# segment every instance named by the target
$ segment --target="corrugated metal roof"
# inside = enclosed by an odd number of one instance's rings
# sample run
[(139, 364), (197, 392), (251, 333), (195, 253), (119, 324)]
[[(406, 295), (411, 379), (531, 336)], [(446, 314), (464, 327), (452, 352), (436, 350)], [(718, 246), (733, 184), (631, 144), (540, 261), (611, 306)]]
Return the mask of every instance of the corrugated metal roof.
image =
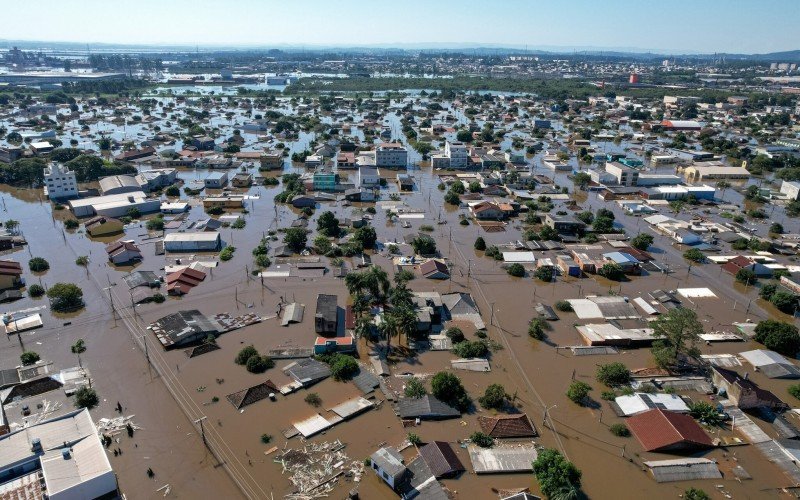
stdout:
[(720, 479), (722, 476), (716, 463), (712, 460), (701, 458), (686, 458), (682, 459), (643, 462), (650, 469), (656, 481), (660, 483), (663, 482), (684, 481), (706, 479)]

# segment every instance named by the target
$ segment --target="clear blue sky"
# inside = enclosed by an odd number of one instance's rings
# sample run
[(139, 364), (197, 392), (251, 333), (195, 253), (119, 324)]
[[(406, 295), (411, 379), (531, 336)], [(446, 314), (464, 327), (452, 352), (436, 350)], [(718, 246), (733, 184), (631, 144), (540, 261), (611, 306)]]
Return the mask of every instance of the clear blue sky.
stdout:
[(6, 17), (0, 30), (1, 39), (149, 44), (266, 45), (339, 46), (425, 44), (467, 44), (472, 46), (589, 47), (655, 49), (671, 52), (766, 52), (800, 49), (800, 1), (796, 0), (493, 0), (392, 0), (151, 0), (123, 1), (105, 0), (40, 0), (31, 4), (0, 0)]

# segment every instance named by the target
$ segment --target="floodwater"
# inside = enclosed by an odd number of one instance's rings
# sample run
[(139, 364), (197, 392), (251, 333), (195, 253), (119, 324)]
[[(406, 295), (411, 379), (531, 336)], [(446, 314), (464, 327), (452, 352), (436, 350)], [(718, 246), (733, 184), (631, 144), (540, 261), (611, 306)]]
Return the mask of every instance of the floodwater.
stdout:
[[(319, 279), (252, 279), (252, 251), (266, 231), (288, 227), (298, 214), (286, 206), (275, 207), (272, 198), (281, 189), (256, 186), (248, 190), (246, 229), (221, 229), (223, 240), (237, 248), (233, 259), (212, 270), (206, 281), (182, 298), (132, 308), (122, 276), (132, 268), (115, 268), (107, 264), (103, 246), (110, 238), (90, 239), (81, 231), (63, 231), (63, 216), (35, 191), (3, 188), (3, 219), (18, 219), (29, 245), (4, 256), (25, 263), (32, 255), (47, 258), (52, 269), (40, 276), (25, 272), (27, 283), (75, 282), (83, 288), (86, 308), (65, 318), (42, 309), (44, 328), (21, 334), (23, 345), (62, 369), (78, 362), (68, 348), (80, 337), (88, 344), (81, 360), (90, 370), (102, 402), (92, 413), (95, 419), (114, 416), (117, 400), (143, 429), (116, 445), (124, 454), (110, 458), (127, 498), (153, 498), (160, 487), (169, 485), (169, 497), (262, 498), (279, 497), (294, 490), (268, 448), (303, 447), (299, 437), (286, 441), (281, 432), (300, 420), (360, 394), (353, 384), (326, 380), (311, 388), (236, 410), (225, 396), (269, 379), (279, 386), (289, 381), (281, 370), (289, 361), (278, 361), (275, 368), (257, 376), (232, 362), (239, 348), (251, 344), (260, 350), (310, 346), (314, 340), (313, 315), (317, 293), (337, 294), (341, 308), (348, 302), (344, 283), (329, 274)], [(644, 453), (635, 438), (617, 438), (607, 428), (620, 420), (599, 397), (604, 388), (593, 379), (597, 364), (620, 360), (633, 369), (654, 365), (648, 349), (624, 351), (617, 355), (576, 357), (555, 347), (582, 344), (573, 325), (580, 321), (571, 313), (562, 313), (543, 343), (528, 338), (527, 329), (536, 301), (551, 305), (560, 299), (614, 293), (629, 297), (644, 296), (655, 288), (711, 287), (718, 298), (687, 301), (709, 330), (731, 329), (732, 322), (763, 319), (777, 314), (758, 300), (755, 286), (745, 290), (732, 286), (732, 277), (710, 264), (687, 267), (679, 249), (657, 234), (652, 254), (675, 270), (672, 274), (635, 277), (620, 284), (593, 277), (542, 283), (530, 278), (511, 278), (496, 262), (471, 249), (477, 235), (491, 245), (521, 240), (521, 222), (511, 222), (503, 232), (487, 233), (474, 223), (464, 227), (457, 223), (466, 210), (443, 205), (437, 173), (425, 168), (412, 170), (417, 186), (414, 192), (401, 194), (402, 204), (427, 211), (427, 219), (410, 219), (411, 228), (388, 222), (380, 204), (372, 221), (381, 242), (398, 241), (435, 218), (448, 222), (433, 227), (439, 250), (452, 264), (453, 280), (435, 282), (418, 278), (409, 283), (413, 291), (470, 291), (488, 325), (489, 338), (499, 347), (491, 356), (492, 373), (457, 372), (475, 401), (491, 383), (501, 383), (541, 432), (537, 444), (559, 449), (583, 471), (583, 490), (592, 498), (675, 498), (691, 485), (711, 492), (719, 486), (734, 498), (764, 498), (765, 492), (790, 485), (788, 479), (751, 446), (715, 450), (702, 455), (719, 461), (723, 480), (657, 484), (643, 468), (643, 460), (674, 458), (663, 454)], [(478, 407), (461, 418), (404, 429), (388, 402), (310, 439), (313, 443), (340, 439), (350, 460), (361, 461), (382, 445), (399, 445), (410, 430), (426, 441), (443, 440), (453, 443), (462, 462), (470, 469), (468, 454), (455, 443), (479, 429), (476, 417), (490, 413)], [(181, 349), (165, 352), (146, 327), (152, 321), (180, 309), (199, 309), (202, 313), (260, 314), (266, 321), (219, 337), (220, 350), (190, 359)], [(529, 487), (538, 491), (532, 474), (478, 476), (469, 473), (443, 483), (460, 498), (497, 498), (493, 489)], [(394, 364), (393, 374), (410, 373), (428, 376), (449, 367), (451, 353), (429, 351)], [(145, 258), (136, 268), (163, 274), (164, 266), (192, 256), (156, 256), (145, 227), (133, 225), (123, 236), (139, 243)], [(368, 469), (358, 485), (343, 477), (330, 497), (342, 497), (356, 485), (362, 498), (396, 498), (395, 494)], [(594, 210), (603, 206), (612, 209), (629, 234), (650, 230), (640, 219), (626, 216), (616, 204), (602, 202), (593, 194), (580, 193), (581, 204)], [(280, 300), (306, 304), (304, 322), (283, 328), (274, 317)], [(572, 378), (590, 383), (596, 406), (578, 407), (563, 395)], [(16, 365), (21, 349), (16, 339), (9, 338), (0, 350), (3, 367)], [(315, 230), (318, 214), (330, 209), (341, 219), (352, 216), (355, 207), (324, 203), (308, 223)], [(757, 347), (751, 343), (702, 345), (706, 353), (738, 352)], [(787, 383), (751, 373), (752, 380), (785, 398)], [(47, 300), (27, 298), (3, 307), (4, 312), (47, 306)], [(548, 173), (559, 186), (572, 185), (563, 174), (549, 172), (534, 158), (535, 173)], [(729, 470), (740, 464), (754, 480), (738, 482)], [(302, 400), (311, 391), (322, 398), (322, 407), (314, 409)], [(292, 151), (301, 151), (314, 136), (302, 133), (300, 140), (290, 144)], [(179, 173), (184, 181), (203, 178), (207, 172), (189, 170)], [(185, 225), (205, 218), (201, 208), (194, 206)], [(91, 257), (87, 271), (73, 263), (80, 254)], [(373, 262), (390, 271), (389, 260), (378, 253)], [(141, 132), (113, 130), (123, 140)], [(371, 347), (361, 343), (359, 353), (365, 362)], [(210, 452), (204, 447), (198, 423), (201, 419)], [(713, 429), (710, 434), (730, 435), (730, 429)], [(392, 376), (388, 384), (401, 388), (402, 380)], [(398, 191), (391, 182), (381, 198)], [(397, 117), (390, 113), (385, 119), (399, 128)], [(546, 407), (553, 424), (542, 425)], [(270, 444), (261, 443), (261, 434), (274, 436)], [(149, 466), (156, 474), (152, 480), (144, 473)], [(708, 397), (694, 393), (687, 395), (696, 400)], [(552, 257), (553, 252), (537, 252), (537, 256)], [(403, 452), (408, 460), (413, 456), (413, 448)], [(385, 399), (378, 391), (375, 402)]]

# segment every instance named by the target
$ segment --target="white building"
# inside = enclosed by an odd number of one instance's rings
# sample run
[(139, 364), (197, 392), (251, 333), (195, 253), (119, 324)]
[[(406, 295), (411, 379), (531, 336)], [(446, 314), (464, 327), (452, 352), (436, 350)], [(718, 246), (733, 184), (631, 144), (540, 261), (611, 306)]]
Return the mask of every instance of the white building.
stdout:
[(219, 233), (215, 231), (206, 231), (202, 232), (196, 232), (174, 233), (167, 234), (164, 239), (164, 247), (167, 252), (187, 252), (210, 251), (218, 251), (221, 246), (221, 238)]
[(638, 182), (639, 171), (631, 167), (622, 164), (618, 162), (608, 162), (605, 166), (606, 172), (612, 175), (616, 178), (618, 184), (622, 186), (636, 186)]
[(402, 168), (407, 166), (408, 158), (408, 150), (400, 143), (382, 143), (376, 148), (375, 155), (375, 164), (377, 167)]
[(99, 215), (116, 218), (127, 216), (132, 209), (136, 209), (140, 214), (155, 212), (160, 210), (160, 200), (152, 198), (147, 198), (143, 191), (134, 192), (71, 200), (68, 203), (70, 208), (76, 217), (83, 217), (95, 215)]
[(798, 200), (800, 197), (800, 182), (792, 182), (784, 180), (781, 185), (780, 189), (780, 193), (785, 195), (791, 200)]
[(461, 142), (455, 142), (447, 141), (445, 145), (445, 154), (449, 159), (449, 168), (454, 169), (463, 169), (467, 167), (468, 159), (468, 153), (466, 145)]
[[(52, 500), (77, 500), (91, 498), (116, 498), (118, 493), (116, 477), (88, 410), (83, 409), (20, 429), (0, 437), (0, 498), (48, 498)], [(25, 492), (35, 488), (34, 495), (29, 497)]]
[(380, 177), (378, 169), (374, 167), (366, 166), (361, 166), (358, 170), (358, 178), (357, 187), (375, 187), (379, 186), (380, 182)]
[(44, 175), (45, 193), (51, 200), (67, 198), (73, 198), (78, 196), (78, 188), (75, 173), (65, 165), (54, 162), (44, 169)]

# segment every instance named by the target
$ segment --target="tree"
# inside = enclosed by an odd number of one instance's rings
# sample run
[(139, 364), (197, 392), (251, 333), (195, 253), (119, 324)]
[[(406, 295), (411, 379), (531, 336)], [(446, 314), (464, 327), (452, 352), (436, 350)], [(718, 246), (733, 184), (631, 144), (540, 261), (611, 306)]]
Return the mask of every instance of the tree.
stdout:
[(404, 394), (406, 397), (418, 399), (426, 395), (427, 391), (423, 382), (419, 379), (415, 377), (411, 377), (407, 382), (404, 389)]
[(477, 193), (481, 191), (482, 189), (481, 184), (477, 181), (474, 181), (470, 182), (468, 187), (470, 192), (473, 193)]
[(250, 358), (254, 356), (258, 356), (259, 354), (252, 344), (241, 349), (237, 355), (235, 359), (235, 363), (239, 365), (245, 365)]
[(570, 385), (568, 389), (566, 394), (569, 399), (575, 403), (582, 405), (584, 404), (588, 395), (591, 390), (591, 386), (583, 381), (574, 380)]
[(64, 227), (69, 230), (73, 230), (78, 228), (80, 225), (78, 221), (74, 219), (68, 219), (64, 221)]
[(166, 188), (165, 192), (166, 196), (171, 197), (179, 197), (180, 195), (180, 190), (178, 187), (173, 185)]
[(769, 232), (775, 234), (783, 234), (784, 232), (784, 227), (779, 223), (775, 222), (770, 225)]
[(593, 221), (592, 226), (593, 230), (598, 233), (611, 233), (614, 229), (614, 219), (607, 217), (598, 217)]
[(328, 237), (322, 234), (318, 234), (313, 241), (313, 246), (315, 250), (318, 254), (323, 255), (327, 254), (333, 247), (331, 242)]
[(537, 317), (530, 319), (528, 327), (528, 332), (529, 336), (537, 340), (543, 340), (546, 336), (547, 323), (544, 319)]
[(780, 290), (772, 294), (769, 300), (777, 309), (787, 314), (793, 314), (797, 308), (798, 304), (798, 297), (791, 292)]
[(289, 248), (295, 252), (300, 252), (305, 248), (307, 241), (307, 234), (305, 229), (297, 227), (299, 228), (287, 228), (284, 235), (284, 242)]
[(46, 293), (44, 288), (41, 285), (37, 284), (33, 284), (28, 288), (28, 292), (29, 296), (33, 298), (37, 298), (42, 296)]
[(627, 366), (620, 362), (614, 362), (600, 365), (599, 364), (596, 375), (596, 379), (607, 386), (612, 387), (623, 385), (629, 383), (631, 378), (631, 373)]
[(703, 326), (700, 322), (695, 311), (685, 308), (670, 309), (667, 314), (659, 316), (652, 324), (653, 330), (653, 337), (657, 339), (653, 345), (652, 351), (658, 365), (663, 368), (668, 368), (676, 366), (683, 356), (696, 357), (700, 354), (697, 345), (701, 335), (704, 331)]
[(21, 363), (25, 366), (33, 364), (40, 360), (39, 354), (33, 351), (24, 351), (20, 356)]
[(723, 417), (714, 405), (705, 401), (699, 401), (688, 404), (689, 414), (694, 418), (704, 424), (715, 426), (721, 424), (723, 420)]
[(759, 291), (759, 296), (763, 299), (769, 301), (776, 292), (777, 292), (778, 286), (776, 283), (767, 283), (762, 285)]
[(581, 189), (585, 189), (587, 185), (591, 182), (591, 176), (586, 172), (579, 172), (574, 175), (572, 180), (574, 185), (580, 187)]
[(533, 472), (539, 484), (541, 490), (547, 497), (552, 499), (559, 495), (559, 493), (569, 489), (576, 490), (580, 489), (582, 473), (576, 466), (564, 458), (557, 450), (551, 449), (544, 449), (539, 452), (536, 459), (533, 463)]
[[(711, 500), (711, 498), (706, 492), (701, 489), (691, 487), (684, 492), (683, 496), (684, 500)], [(717, 185), (719, 186), (719, 182)]]
[(769, 349), (793, 358), (800, 349), (800, 335), (796, 326), (785, 322), (768, 319), (763, 321), (759, 322), (755, 329), (754, 340), (764, 345)]
[(163, 217), (156, 217), (147, 221), (146, 226), (148, 230), (153, 231), (163, 231), (165, 224)]
[(439, 372), (431, 379), (431, 384), (432, 394), (438, 399), (447, 404), (456, 408), (460, 411), (464, 411), (469, 408), (471, 402), (469, 397), (459, 378), (454, 374), (446, 372)]
[(71, 347), (71, 352), (77, 356), (79, 362), (79, 366), (82, 367), (81, 354), (86, 351), (86, 345), (84, 339), (78, 339)]
[(503, 386), (499, 384), (490, 384), (485, 391), (484, 395), (479, 398), (479, 402), (484, 408), (491, 409), (502, 409), (506, 404), (508, 396)]
[(343, 354), (337, 353), (332, 356), (330, 362), (332, 376), (336, 380), (340, 381), (349, 379), (358, 372), (359, 366), (357, 362), (353, 357)]
[(576, 215), (576, 218), (582, 222), (586, 224), (592, 224), (594, 220), (595, 217), (593, 213), (589, 211), (582, 211)]
[(248, 372), (256, 374), (259, 374), (274, 366), (274, 362), (271, 358), (267, 356), (254, 355), (246, 360), (245, 366)]
[(435, 240), (429, 236), (421, 234), (412, 240), (411, 244), (414, 249), (415, 253), (422, 255), (430, 255), (435, 254), (437, 250)]
[(460, 200), (459, 195), (452, 191), (448, 191), (445, 195), (444, 197), (444, 201), (449, 204), (452, 205), (458, 205), (460, 204)]
[(616, 423), (609, 426), (609, 431), (613, 434), (618, 437), (626, 437), (630, 436), (630, 432), (628, 428), (624, 424), (620, 423)]
[(485, 357), (490, 353), (486, 342), (479, 340), (474, 341), (465, 341), (457, 343), (453, 347), (453, 353), (462, 358), (481, 358)]
[(683, 253), (683, 257), (688, 260), (698, 263), (705, 261), (705, 256), (700, 250), (692, 248)]
[(337, 237), (339, 234), (339, 221), (331, 211), (325, 211), (320, 216), (317, 223), (317, 229), (320, 234), (330, 237)]
[(454, 326), (449, 328), (445, 331), (445, 335), (451, 340), (453, 344), (457, 344), (465, 340), (465, 336), (460, 328)]
[(322, 400), (320, 396), (316, 393), (309, 393), (304, 399), (305, 402), (310, 405), (314, 407), (318, 407), (322, 404)]
[(76, 258), (75, 265), (83, 267), (87, 267), (89, 263), (89, 257), (87, 256), (80, 256)]
[(456, 137), (458, 141), (468, 143), (472, 142), (472, 134), (469, 130), (463, 129), (458, 131)]
[(652, 235), (644, 233), (640, 233), (631, 240), (631, 246), (636, 249), (643, 251), (645, 251), (652, 245), (654, 241), (654, 237)]
[(66, 312), (78, 309), (83, 307), (83, 292), (77, 285), (69, 283), (56, 283), (47, 291), (47, 295), (51, 302), (52, 309), (58, 312)]
[(571, 303), (566, 300), (561, 300), (555, 303), (555, 308), (560, 311), (565, 312), (572, 312), (573, 310)]
[(493, 446), (494, 442), (494, 438), (482, 432), (478, 431), (470, 435), (469, 439), (473, 443), (481, 447), (485, 448), (489, 448)]
[(622, 279), (624, 275), (624, 271), (620, 265), (612, 262), (608, 262), (602, 266), (597, 272), (597, 274), (610, 280), (614, 281), (618, 281)]
[(376, 231), (373, 226), (363, 226), (355, 230), (353, 234), (352, 240), (356, 242), (360, 243), (363, 248), (373, 248), (377, 240), (377, 236)]
[(43, 272), (48, 271), (50, 267), (48, 261), (43, 258), (39, 257), (34, 257), (29, 260), (29, 267), (32, 272)]
[(757, 282), (757, 277), (755, 272), (750, 269), (746, 268), (742, 268), (737, 271), (735, 276), (735, 280), (740, 283), (747, 285), (751, 285)]
[(507, 269), (508, 274), (514, 277), (524, 277), (525, 273), (525, 268), (521, 264), (517, 263), (512, 263)]
[(75, 406), (78, 408), (86, 408), (91, 409), (99, 403), (99, 398), (95, 390), (91, 388), (86, 386), (81, 386), (75, 393)]
[(534, 276), (538, 279), (544, 282), (550, 282), (554, 279), (555, 270), (554, 266), (544, 265), (537, 268), (534, 272)]
[(486, 249), (486, 245), (485, 241), (481, 236), (477, 237), (474, 243), (474, 249), (479, 251), (483, 251)]

